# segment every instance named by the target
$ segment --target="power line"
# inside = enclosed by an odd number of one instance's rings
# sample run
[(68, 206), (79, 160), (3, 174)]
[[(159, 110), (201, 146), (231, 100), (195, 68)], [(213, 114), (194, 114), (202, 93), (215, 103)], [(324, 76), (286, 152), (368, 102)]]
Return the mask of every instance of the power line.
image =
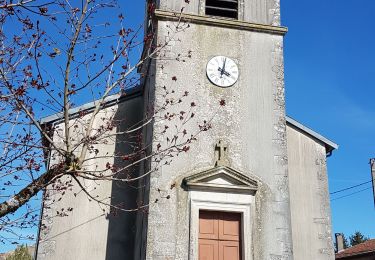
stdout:
[(349, 194), (341, 196), (342, 197), (338, 197), (330, 200), (332, 201), (340, 199), (346, 197), (359, 193), (367, 190), (372, 189), (372, 187), (368, 187), (368, 188), (363, 189)]
[(371, 180), (369, 181), (368, 181), (352, 186), (339, 190), (335, 191), (336, 192), (331, 192), (330, 195), (331, 195), (342, 192), (348, 190), (364, 185), (373, 181)]

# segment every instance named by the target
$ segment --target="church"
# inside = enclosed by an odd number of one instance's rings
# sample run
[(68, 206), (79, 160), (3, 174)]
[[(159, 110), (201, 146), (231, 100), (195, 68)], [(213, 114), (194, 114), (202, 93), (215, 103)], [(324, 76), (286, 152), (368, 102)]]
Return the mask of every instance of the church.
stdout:
[[(108, 98), (101, 113), (116, 113), (116, 117), (126, 115), (128, 125), (142, 120), (152, 104), (154, 109), (163, 106), (165, 89), (172, 89), (177, 93), (188, 91), (188, 105), (194, 104), (196, 118), (186, 123), (189, 132), (194, 132), (198, 122), (208, 120), (210, 129), (199, 135), (189, 147), (189, 151), (173, 158), (169, 163), (156, 167), (154, 172), (136, 183), (143, 188), (120, 188), (110, 182), (104, 183), (95, 191), (101, 196), (121, 200), (129, 206), (141, 201), (148, 205), (147, 209), (130, 212), (118, 212), (115, 216), (107, 215), (94, 203), (89, 203), (85, 194), (66, 194), (62, 200), (43, 207), (42, 224), (37, 243), (37, 259), (58, 260), (62, 259), (153, 260), (326, 260), (334, 260), (328, 181), (326, 160), (338, 146), (333, 142), (285, 114), (283, 39), (288, 30), (280, 24), (280, 0), (157, 0), (151, 16), (157, 39), (161, 43), (168, 39), (168, 44), (163, 51), (165, 59), (153, 59), (143, 65), (140, 71), (144, 76), (141, 86), (130, 90), (124, 97), (114, 96)], [(159, 120), (143, 128), (144, 143), (151, 143), (152, 151), (168, 142), (162, 133), (164, 128), (174, 128), (173, 121)], [(69, 216), (61, 218), (47, 218), (58, 208), (71, 206), (75, 208)], [(178, 38), (172, 39), (168, 30), (180, 22), (188, 24)], [(41, 120), (44, 125), (61, 124), (60, 115), (52, 115)], [(90, 112), (95, 104), (89, 103), (71, 111), (71, 115), (83, 110)], [(110, 152), (122, 148), (120, 142), (100, 148)], [(181, 62), (173, 58), (176, 53), (189, 53), (189, 58)], [(157, 162), (152, 161), (138, 169), (140, 176)]]

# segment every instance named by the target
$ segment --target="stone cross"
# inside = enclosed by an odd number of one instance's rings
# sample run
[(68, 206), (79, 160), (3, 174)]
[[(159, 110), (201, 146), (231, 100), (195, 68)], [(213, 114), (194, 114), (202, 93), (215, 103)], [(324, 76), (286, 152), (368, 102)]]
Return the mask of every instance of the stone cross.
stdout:
[(226, 166), (228, 165), (228, 161), (227, 154), (228, 147), (222, 140), (218, 140), (220, 141), (215, 145), (215, 160), (216, 158), (215, 166)]

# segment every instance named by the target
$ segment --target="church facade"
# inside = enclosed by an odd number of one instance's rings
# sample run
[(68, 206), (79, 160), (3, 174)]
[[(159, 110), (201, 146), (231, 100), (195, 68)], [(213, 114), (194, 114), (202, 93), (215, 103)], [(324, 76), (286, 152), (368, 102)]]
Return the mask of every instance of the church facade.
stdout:
[[(147, 259), (163, 260), (167, 259), (274, 260), (294, 259), (299, 260), (334, 260), (331, 228), (330, 209), (326, 159), (338, 145), (285, 115), (283, 51), (283, 38), (288, 29), (280, 25), (280, 9), (279, 0), (160, 0), (155, 3), (156, 8), (153, 16), (157, 39), (161, 43), (167, 40), (168, 44), (163, 51), (164, 59), (156, 59), (144, 65), (141, 69), (145, 76), (142, 88), (134, 89), (124, 97), (111, 97), (102, 111), (103, 115), (113, 113), (131, 115), (126, 123), (130, 125), (141, 120), (151, 104), (155, 107), (161, 107), (165, 101), (162, 97), (165, 89), (173, 89), (176, 93), (189, 92), (187, 105), (194, 103), (197, 119), (185, 125), (193, 131), (197, 121), (209, 120), (212, 128), (198, 137), (197, 141), (192, 143), (188, 152), (175, 157), (168, 165), (158, 166), (156, 171), (142, 180), (142, 189), (120, 191), (127, 205), (140, 201), (150, 203), (147, 212), (119, 213), (116, 218), (105, 216), (97, 206), (89, 203), (83, 194), (73, 196), (68, 194), (60, 201), (42, 210), (45, 215), (57, 208), (74, 204), (75, 209), (67, 218), (42, 218), (44, 229), (40, 231), (36, 259)], [(144, 130), (145, 143), (152, 143), (152, 150), (168, 142), (161, 133), (169, 123), (165, 120), (156, 122)], [(182, 34), (171, 39), (170, 28), (182, 21), (188, 23)], [(99, 187), (97, 192), (103, 196), (119, 193), (110, 182)], [(58, 115), (44, 118), (43, 124), (60, 124)], [(173, 59), (177, 53), (189, 53), (189, 58), (182, 62)], [(118, 148), (115, 143), (101, 148), (110, 151)], [(168, 199), (160, 199), (160, 192), (168, 191)], [(84, 109), (89, 111), (93, 104), (87, 104), (74, 112)], [(225, 102), (225, 106), (220, 106), (218, 101)], [(147, 169), (140, 167), (140, 174)], [(182, 8), (184, 12), (178, 16)]]

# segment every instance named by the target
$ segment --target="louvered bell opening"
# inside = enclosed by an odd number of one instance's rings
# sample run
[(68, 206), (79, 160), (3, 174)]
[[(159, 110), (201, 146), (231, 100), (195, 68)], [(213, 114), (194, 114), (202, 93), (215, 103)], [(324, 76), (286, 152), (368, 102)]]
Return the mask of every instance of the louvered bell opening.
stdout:
[(238, 0), (206, 0), (206, 15), (217, 16), (238, 19)]

